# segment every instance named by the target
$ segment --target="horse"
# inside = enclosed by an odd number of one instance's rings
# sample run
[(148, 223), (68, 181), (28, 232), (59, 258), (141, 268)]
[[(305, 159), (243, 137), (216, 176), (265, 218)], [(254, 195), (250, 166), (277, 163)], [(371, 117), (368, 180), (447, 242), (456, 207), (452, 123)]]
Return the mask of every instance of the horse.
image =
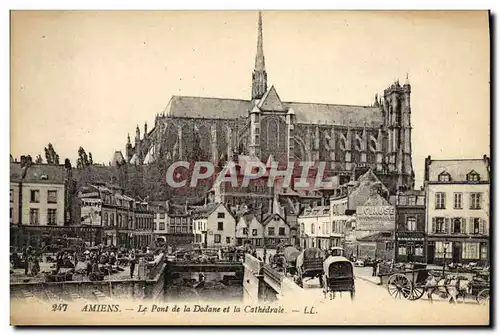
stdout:
[(433, 303), (432, 294), (438, 294), (442, 299), (449, 297), (449, 303), (457, 303), (457, 297), (462, 294), (465, 301), (465, 294), (470, 292), (470, 280), (464, 277), (449, 276), (445, 277), (440, 277), (430, 274), (426, 281), (424, 288), (426, 292), (430, 303)]

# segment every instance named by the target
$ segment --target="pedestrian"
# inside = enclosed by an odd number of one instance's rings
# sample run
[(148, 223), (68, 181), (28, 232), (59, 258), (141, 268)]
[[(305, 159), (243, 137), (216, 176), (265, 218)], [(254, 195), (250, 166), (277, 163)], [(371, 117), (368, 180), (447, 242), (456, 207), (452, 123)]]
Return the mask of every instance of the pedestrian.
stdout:
[(135, 263), (136, 259), (134, 250), (132, 250), (130, 254), (129, 260), (130, 264), (130, 278), (133, 279), (135, 268)]
[(264, 246), (263, 251), (263, 259), (266, 260), (267, 252), (266, 246)]
[(28, 259), (28, 250), (26, 246), (24, 247), (23, 248), (22, 253), (24, 265), (25, 275), (28, 275), (29, 266)]

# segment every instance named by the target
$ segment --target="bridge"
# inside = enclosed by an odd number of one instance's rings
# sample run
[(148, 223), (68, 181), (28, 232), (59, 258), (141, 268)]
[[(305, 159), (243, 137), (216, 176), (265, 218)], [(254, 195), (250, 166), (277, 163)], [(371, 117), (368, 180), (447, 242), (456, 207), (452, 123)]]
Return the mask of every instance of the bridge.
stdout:
[(179, 262), (167, 262), (167, 271), (176, 272), (178, 273), (193, 272), (243, 272), (244, 268), (243, 264), (239, 262), (210, 263), (201, 263)]
[(244, 264), (244, 277), (243, 281), (244, 293), (244, 301), (252, 302), (266, 300), (266, 301), (283, 300), (287, 297), (288, 299), (303, 295), (305, 291), (295, 283), (292, 279), (285, 276), (268, 265), (249, 254), (246, 254)]

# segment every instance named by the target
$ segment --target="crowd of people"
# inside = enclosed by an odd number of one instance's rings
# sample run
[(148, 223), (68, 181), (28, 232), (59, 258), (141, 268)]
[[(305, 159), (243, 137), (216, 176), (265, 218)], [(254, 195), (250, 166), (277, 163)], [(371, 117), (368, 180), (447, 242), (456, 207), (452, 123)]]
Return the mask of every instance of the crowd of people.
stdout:
[[(72, 280), (74, 275), (79, 275), (83, 279), (88, 279), (92, 281), (99, 280), (103, 280), (105, 276), (129, 270), (129, 277), (132, 279), (136, 278), (140, 279), (145, 278), (148, 267), (152, 266), (160, 262), (166, 251), (158, 247), (156, 250), (148, 247), (137, 249), (132, 248), (128, 249), (101, 245), (95, 247), (81, 248), (68, 248), (60, 250), (55, 253), (47, 253), (28, 245), (22, 249), (21, 255), (16, 252), (11, 254), (11, 266), (15, 269), (24, 267), (24, 275), (28, 277), (37, 277), (40, 273), (40, 264), (43, 260), (50, 264), (50, 271), (44, 273), (47, 281)], [(65, 279), (60, 279), (61, 275)]]

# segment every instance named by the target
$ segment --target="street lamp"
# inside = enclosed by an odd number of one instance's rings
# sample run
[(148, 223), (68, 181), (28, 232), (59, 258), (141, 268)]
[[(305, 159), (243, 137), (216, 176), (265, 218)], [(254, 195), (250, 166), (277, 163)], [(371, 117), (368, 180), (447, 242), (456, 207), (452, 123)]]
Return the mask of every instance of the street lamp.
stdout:
[(444, 241), (443, 243), (444, 255), (443, 267), (442, 272), (442, 276), (445, 277), (445, 270), (447, 258), (446, 257), (447, 250), (449, 246), (450, 243), (448, 241)]

